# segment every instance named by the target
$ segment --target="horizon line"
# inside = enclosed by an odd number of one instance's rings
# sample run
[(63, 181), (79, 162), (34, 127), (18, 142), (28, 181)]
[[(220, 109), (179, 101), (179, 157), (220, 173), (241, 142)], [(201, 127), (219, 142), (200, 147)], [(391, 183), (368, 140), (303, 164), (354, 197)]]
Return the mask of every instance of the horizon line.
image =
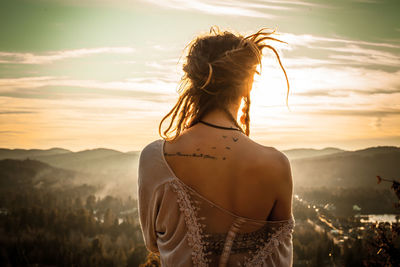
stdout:
[[(110, 150), (122, 153), (124, 153), (141, 152), (143, 150), (130, 150), (126, 151), (126, 152), (111, 148), (102, 147), (90, 148), (74, 151), (66, 148), (60, 147), (53, 147), (45, 149), (37, 148), (14, 148), (0, 147), (0, 151), (1, 149), (8, 150), (38, 150), (45, 151), (57, 149), (67, 150), (73, 153), (76, 153), (86, 151), (103, 149), (106, 150)], [(379, 145), (375, 146), (371, 146), (357, 149), (353, 150), (348, 150), (337, 147), (329, 146), (322, 148), (299, 147), (280, 150), (280, 151), (285, 152), (283, 151), (298, 150), (315, 150), (336, 149), (341, 150), (344, 152), (354, 152), (371, 148), (388, 147), (400, 148), (400, 146), (392, 145)]]

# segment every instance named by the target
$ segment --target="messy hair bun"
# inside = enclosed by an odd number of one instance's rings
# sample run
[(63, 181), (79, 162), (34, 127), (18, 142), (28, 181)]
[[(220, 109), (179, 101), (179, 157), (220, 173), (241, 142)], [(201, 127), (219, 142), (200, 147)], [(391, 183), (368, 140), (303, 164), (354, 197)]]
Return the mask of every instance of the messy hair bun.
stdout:
[[(218, 108), (226, 113), (240, 130), (248, 136), (250, 131), (249, 126), (250, 119), (249, 115), (250, 103), (250, 95), (247, 93), (243, 98), (244, 101), (243, 114), (240, 119), (241, 126), (228, 110), (229, 105), (236, 102), (243, 94), (243, 88), (249, 85), (249, 79), (257, 72), (257, 66), (261, 66), (262, 48), (268, 48), (273, 50), (285, 75), (289, 93), (289, 84), (286, 72), (282, 65), (277, 51), (271, 46), (264, 43), (267, 39), (285, 43), (285, 42), (269, 36), (276, 32), (265, 32), (265, 27), (254, 34), (245, 37), (231, 33), (226, 31), (222, 32), (219, 29), (212, 27), (208, 35), (198, 37), (189, 43), (186, 61), (183, 65), (184, 74), (181, 80), (179, 91), (180, 95), (177, 103), (172, 109), (161, 121), (159, 127), (159, 133), (161, 137), (170, 140), (175, 140), (180, 134), (184, 128), (189, 128), (195, 124), (207, 113)], [(172, 115), (171, 122), (165, 131), (161, 135), (161, 127), (163, 122)], [(173, 136), (170, 135), (175, 132)]]

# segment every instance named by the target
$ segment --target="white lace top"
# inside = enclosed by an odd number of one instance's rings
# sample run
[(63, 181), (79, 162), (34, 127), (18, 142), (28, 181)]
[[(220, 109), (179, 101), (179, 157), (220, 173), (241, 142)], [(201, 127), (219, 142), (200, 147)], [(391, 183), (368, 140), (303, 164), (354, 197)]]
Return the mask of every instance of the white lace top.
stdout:
[(256, 220), (239, 216), (213, 203), (182, 182), (173, 172), (164, 157), (163, 151), (164, 139), (159, 139), (149, 144), (142, 150), (139, 160), (138, 183), (138, 200), (139, 216), (145, 244), (148, 250), (159, 254), (162, 266), (292, 266), (293, 251), (292, 234), (294, 223), (293, 215), (289, 220), (273, 221)]

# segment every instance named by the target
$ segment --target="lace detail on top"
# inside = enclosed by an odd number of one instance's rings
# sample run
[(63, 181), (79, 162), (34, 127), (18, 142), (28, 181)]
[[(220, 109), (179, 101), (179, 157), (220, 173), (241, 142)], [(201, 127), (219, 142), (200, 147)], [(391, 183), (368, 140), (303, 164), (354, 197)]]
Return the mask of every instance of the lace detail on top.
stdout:
[(293, 230), (294, 226), (294, 220), (289, 220), (288, 223), (282, 225), (276, 232), (272, 234), (270, 238), (263, 242), (263, 246), (259, 247), (258, 246), (257, 252), (253, 254), (252, 252), (249, 253), (253, 256), (246, 260), (244, 266), (262, 266), (265, 259), (273, 253), (273, 249), (277, 247), (279, 244), (284, 242), (287, 237), (288, 239), (288, 234), (291, 234)]
[[(192, 189), (177, 178), (175, 178), (169, 181), (173, 190), (177, 195), (177, 199), (180, 211), (184, 214), (185, 223), (188, 230), (187, 236), (188, 245), (192, 248), (192, 260), (194, 266), (209, 266), (210, 260), (206, 255), (221, 255), (219, 266), (226, 266), (228, 258), (232, 254), (239, 254), (243, 253), (249, 255), (244, 257), (244, 263), (236, 263), (240, 266), (262, 266), (263, 262), (269, 257), (280, 244), (290, 237), (294, 227), (294, 220), (292, 216), (289, 220), (277, 221), (265, 221), (265, 225), (256, 231), (245, 233), (235, 232), (240, 228), (240, 224), (247, 220), (238, 215), (230, 230), (226, 233), (204, 233), (205, 225), (199, 222), (206, 218), (198, 216), (199, 207), (194, 206), (198, 201), (191, 199), (190, 194)], [(267, 223), (278, 223), (272, 226)]]
[(198, 222), (198, 218), (196, 210), (192, 204), (189, 195), (184, 187), (174, 179), (170, 183), (173, 189), (176, 193), (180, 211), (184, 213), (184, 217), (186, 225), (188, 229), (187, 237), (188, 245), (193, 249), (192, 256), (193, 265), (203, 267), (207, 267), (209, 262), (206, 258), (205, 247), (205, 243), (202, 239), (202, 235), (204, 225)]
[[(231, 250), (231, 254), (238, 254), (250, 251), (256, 252), (257, 248), (258, 243), (259, 245), (259, 240), (268, 239), (271, 234), (268, 231), (268, 225), (264, 225), (263, 227), (256, 231), (248, 233), (237, 233), (234, 243)], [(221, 255), (226, 237), (226, 233), (212, 233), (204, 239), (210, 244), (205, 250), (210, 251)]]

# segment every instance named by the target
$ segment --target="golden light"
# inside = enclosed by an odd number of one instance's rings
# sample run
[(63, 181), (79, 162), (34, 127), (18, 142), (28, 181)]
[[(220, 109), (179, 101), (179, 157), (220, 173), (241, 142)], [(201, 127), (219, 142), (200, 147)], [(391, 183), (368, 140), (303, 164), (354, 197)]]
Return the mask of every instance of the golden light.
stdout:
[(256, 124), (265, 124), (265, 120), (267, 119), (269, 125), (283, 125), (277, 120), (270, 120), (274, 117), (278, 117), (287, 113), (286, 100), (287, 86), (285, 76), (276, 59), (269, 57), (265, 57), (262, 61), (262, 66), (261, 75), (255, 75), (254, 80), (253, 88), (251, 92), (251, 99), (252, 103), (251, 110), (252, 121)]

